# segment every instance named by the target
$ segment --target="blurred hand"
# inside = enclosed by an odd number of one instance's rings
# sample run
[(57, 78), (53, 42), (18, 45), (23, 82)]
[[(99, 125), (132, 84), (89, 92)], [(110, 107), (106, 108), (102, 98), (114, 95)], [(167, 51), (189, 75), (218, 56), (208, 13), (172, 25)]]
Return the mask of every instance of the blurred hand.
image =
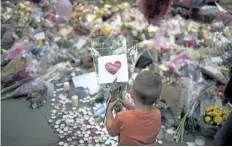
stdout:
[(112, 102), (111, 103), (111, 98), (110, 98), (107, 103), (108, 106), (107, 111), (108, 111), (112, 112), (113, 110), (113, 106), (115, 105), (116, 101)]
[(120, 100), (121, 104), (127, 109), (129, 110), (134, 109), (134, 106), (127, 100)]

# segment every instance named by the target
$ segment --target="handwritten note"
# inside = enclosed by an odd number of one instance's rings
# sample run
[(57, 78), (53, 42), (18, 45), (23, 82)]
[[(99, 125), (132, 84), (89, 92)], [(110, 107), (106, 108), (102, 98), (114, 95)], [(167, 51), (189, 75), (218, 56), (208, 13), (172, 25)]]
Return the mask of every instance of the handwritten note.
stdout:
[(39, 32), (41, 33), (38, 33), (35, 35), (34, 36), (35, 39), (38, 40), (44, 40), (45, 38), (45, 33), (43, 32)]

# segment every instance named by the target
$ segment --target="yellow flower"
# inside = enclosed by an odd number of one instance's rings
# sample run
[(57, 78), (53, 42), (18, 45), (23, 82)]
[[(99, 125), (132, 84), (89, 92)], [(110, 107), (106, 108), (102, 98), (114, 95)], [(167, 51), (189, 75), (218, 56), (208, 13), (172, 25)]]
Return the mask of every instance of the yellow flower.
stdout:
[(176, 49), (175, 53), (176, 51), (176, 54), (179, 54), (183, 51), (180, 49)]
[(231, 35), (232, 34), (228, 31), (224, 31), (224, 36), (226, 37), (230, 37)]
[(217, 125), (221, 125), (223, 122), (223, 121), (222, 117), (218, 116), (215, 116), (213, 120), (214, 120), (214, 121)]
[(97, 12), (99, 15), (103, 15), (104, 14), (104, 10), (102, 9), (101, 9)]
[(6, 49), (2, 49), (2, 53), (4, 54), (8, 51)]
[(207, 116), (205, 118), (205, 122), (209, 123), (211, 121), (211, 117)]
[(39, 40), (39, 46), (42, 47), (44, 45), (43, 40)]
[(103, 32), (104, 36), (106, 36), (110, 35), (112, 30), (108, 27), (106, 27), (102, 29), (102, 34)]
[(206, 108), (205, 111), (212, 111), (218, 108), (215, 107), (217, 106), (210, 106)]
[(25, 9), (27, 7), (22, 3), (19, 4), (20, 9)]
[(25, 16), (25, 13), (24, 12), (20, 12), (20, 16), (23, 17)]

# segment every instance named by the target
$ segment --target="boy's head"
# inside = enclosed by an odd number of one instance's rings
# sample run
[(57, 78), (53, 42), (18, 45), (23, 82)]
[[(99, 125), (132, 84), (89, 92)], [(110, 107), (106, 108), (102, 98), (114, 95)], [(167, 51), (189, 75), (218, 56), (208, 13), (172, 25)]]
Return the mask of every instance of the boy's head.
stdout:
[(139, 73), (135, 80), (133, 86), (133, 96), (139, 104), (146, 105), (150, 106), (154, 104), (159, 98), (162, 91), (162, 81), (159, 75), (155, 74), (150, 71), (144, 71), (144, 72)]

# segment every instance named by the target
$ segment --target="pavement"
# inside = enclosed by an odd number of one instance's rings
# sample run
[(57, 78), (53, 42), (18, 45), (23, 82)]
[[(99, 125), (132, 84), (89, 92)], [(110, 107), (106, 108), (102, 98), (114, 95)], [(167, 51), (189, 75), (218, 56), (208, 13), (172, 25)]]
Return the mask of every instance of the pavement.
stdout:
[[(21, 99), (8, 99), (10, 100), (5, 100), (1, 102), (1, 145), (4, 146), (57, 146), (59, 141), (58, 136), (54, 133), (52, 128), (49, 124), (48, 121), (50, 113), (50, 101), (46, 102), (44, 106), (38, 109), (31, 109), (29, 106), (29, 102), (25, 101)], [(198, 134), (189, 134), (184, 136), (184, 142), (193, 142)], [(174, 142), (165, 142), (161, 145), (168, 146), (186, 146), (186, 143), (182, 144), (177, 144)], [(210, 140), (206, 138), (206, 145), (212, 145)]]
[(50, 112), (49, 107), (49, 103), (47, 103), (42, 107), (39, 109), (31, 109), (29, 106), (27, 101), (23, 101), (22, 99), (11, 99), (9, 100), (5, 100), (1, 102), (1, 145), (6, 146), (46, 146), (55, 144), (60, 141), (59, 140), (58, 136), (54, 133), (52, 128), (48, 123), (47, 119), (48, 120)]

